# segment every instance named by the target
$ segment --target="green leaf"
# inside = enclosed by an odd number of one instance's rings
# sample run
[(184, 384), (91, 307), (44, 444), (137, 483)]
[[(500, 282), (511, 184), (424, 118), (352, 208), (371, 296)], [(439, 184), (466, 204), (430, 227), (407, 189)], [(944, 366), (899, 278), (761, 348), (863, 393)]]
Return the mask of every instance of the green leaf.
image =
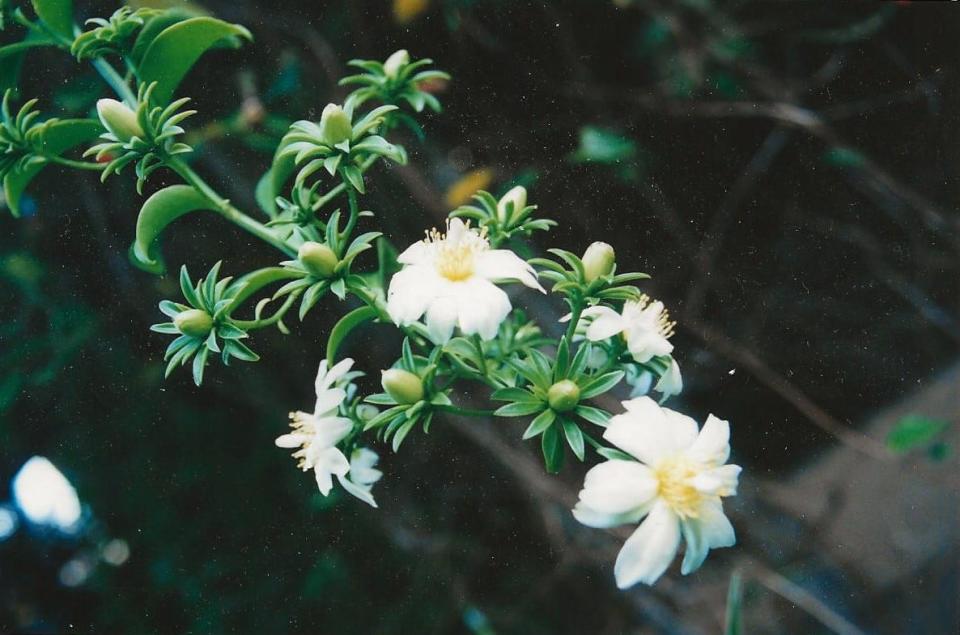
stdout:
[(556, 418), (556, 414), (548, 408), (535, 418), (523, 434), (522, 439), (527, 440), (542, 434), (545, 430), (551, 426)]
[(537, 397), (525, 389), (513, 387), (504, 388), (498, 389), (491, 394), (491, 399), (498, 401), (523, 402), (539, 402)]
[(625, 372), (617, 370), (606, 373), (592, 379), (581, 386), (581, 399), (588, 399), (608, 391), (621, 381)]
[(635, 458), (626, 453), (613, 448), (597, 448), (597, 454), (609, 460), (618, 460), (635, 461)]
[(564, 456), (564, 447), (558, 426), (549, 426), (541, 437), (541, 447), (544, 459), (546, 470), (550, 473), (558, 473), (563, 464)]
[(584, 436), (578, 425), (573, 421), (565, 418), (560, 420), (568, 444), (576, 456), (580, 461), (584, 460), (585, 455)]
[(516, 417), (530, 415), (542, 411), (545, 407), (544, 403), (539, 402), (521, 402), (511, 403), (500, 407), (494, 413), (495, 416), (506, 417)]
[(368, 306), (363, 306), (352, 311), (339, 320), (330, 333), (327, 344), (327, 356), (328, 364), (332, 367), (336, 359), (336, 354), (340, 345), (349, 333), (358, 326), (366, 322), (374, 319), (378, 316), (378, 312), (375, 308)]
[(933, 442), (949, 426), (948, 422), (930, 419), (919, 415), (911, 415), (900, 419), (887, 436), (887, 447), (892, 451), (898, 453), (904, 453)]
[(134, 66), (138, 66), (144, 54), (156, 37), (167, 28), (192, 17), (199, 17), (199, 13), (192, 11), (186, 6), (182, 8), (169, 9), (149, 19), (140, 30), (129, 56)]
[[(93, 139), (104, 131), (99, 122), (87, 119), (69, 119), (67, 120), (52, 120), (37, 130), (36, 147), (39, 152), (49, 155), (58, 155), (80, 144)], [(19, 216), (19, 205), (20, 199), (27, 186), (47, 163), (32, 163), (25, 168), (13, 170), (4, 179), (4, 191), (8, 206), (14, 216)]]
[(35, 11), (38, 17), (53, 31), (71, 40), (73, 39), (73, 5), (72, 0), (31, 0)]
[(301, 278), (299, 273), (281, 267), (266, 267), (243, 275), (232, 283), (227, 294), (232, 296), (232, 301), (221, 313), (228, 315), (242, 304), (252, 295), (264, 287), (282, 280)]
[(605, 411), (594, 407), (584, 405), (580, 405), (575, 408), (574, 413), (589, 422), (603, 427), (607, 427), (611, 415)]
[(731, 576), (728, 589), (724, 635), (741, 635), (742, 631), (742, 606), (743, 596), (741, 575), (735, 571)]
[(165, 104), (169, 102), (180, 82), (202, 55), (209, 49), (226, 38), (236, 36), (252, 41), (252, 36), (248, 30), (242, 26), (225, 22), (211, 17), (197, 17), (181, 21), (166, 28), (152, 41), (144, 53), (137, 70), (140, 81), (145, 84), (157, 82), (153, 96), (159, 104)]
[(165, 269), (156, 240), (165, 228), (175, 220), (188, 213), (201, 210), (208, 210), (212, 208), (208, 200), (191, 186), (185, 185), (173, 185), (158, 191), (148, 198), (141, 209), (137, 222), (135, 240), (129, 251), (131, 261), (140, 268), (153, 274), (161, 274)]

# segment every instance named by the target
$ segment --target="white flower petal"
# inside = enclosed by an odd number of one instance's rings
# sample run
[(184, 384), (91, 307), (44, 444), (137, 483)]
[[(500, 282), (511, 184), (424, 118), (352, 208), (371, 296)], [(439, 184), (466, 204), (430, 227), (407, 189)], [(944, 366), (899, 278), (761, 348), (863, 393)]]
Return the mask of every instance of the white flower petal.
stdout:
[(338, 448), (330, 447), (316, 454), (313, 467), (315, 474), (317, 484), (320, 491), (326, 497), (332, 488), (332, 475), (345, 476), (349, 470), (349, 462), (342, 452)]
[(314, 434), (312, 439), (310, 445), (320, 450), (333, 446), (349, 434), (353, 427), (353, 423), (349, 418), (341, 417), (324, 417), (315, 419), (314, 428)]
[(314, 408), (314, 417), (325, 417), (335, 415), (340, 405), (346, 397), (346, 391), (341, 388), (334, 388), (318, 392)]
[(433, 301), (427, 310), (426, 317), (426, 325), (431, 338), (435, 344), (444, 344), (450, 339), (458, 319), (458, 306), (455, 299), (448, 297), (441, 297)]
[(431, 263), (434, 250), (431, 244), (421, 240), (413, 244), (398, 256), (398, 263), (408, 265), (426, 265)]
[(484, 251), (477, 254), (475, 264), (475, 274), (492, 281), (507, 280), (516, 280), (528, 287), (546, 292), (538, 282), (534, 269), (510, 250), (498, 249)]
[(371, 506), (372, 507), (377, 508), (378, 506), (369, 488), (355, 483), (349, 477), (338, 476), (339, 481), (346, 491), (355, 497)]
[(686, 545), (684, 557), (681, 566), (681, 574), (686, 575), (698, 569), (704, 562), (709, 552), (709, 547), (706, 542), (702, 532), (701, 525), (698, 519), (692, 518), (683, 520), (681, 524), (683, 537)]
[(495, 337), (500, 325), (509, 313), (511, 309), (509, 298), (505, 292), (489, 281), (481, 278), (472, 278), (456, 285), (459, 327), (465, 335), (478, 334), (486, 341)]
[(724, 514), (721, 501), (716, 498), (705, 502), (700, 511), (699, 520), (700, 528), (707, 546), (711, 549), (730, 547), (736, 544), (736, 538), (734, 528), (725, 514)]
[(652, 500), (657, 493), (658, 483), (651, 469), (639, 463), (622, 460), (609, 460), (590, 469), (585, 476), (584, 487), (580, 494), (580, 502), (593, 510), (613, 516), (618, 516), (641, 508)]
[(626, 589), (638, 583), (653, 584), (666, 570), (675, 556), (680, 542), (680, 521), (665, 503), (659, 501), (638, 528), (625, 543), (618, 555), (614, 569), (617, 586), (621, 589)]
[(730, 434), (728, 422), (720, 419), (710, 414), (698, 436), (689, 449), (688, 456), (697, 461), (713, 465), (721, 465), (727, 461), (730, 452), (729, 439)]
[(598, 341), (607, 339), (624, 331), (624, 322), (621, 316), (615, 311), (607, 307), (597, 306), (584, 312), (585, 315), (589, 313), (593, 318), (586, 332), (587, 339), (593, 341)]
[(671, 362), (670, 366), (667, 370), (660, 378), (653, 389), (662, 394), (664, 398), (681, 393), (683, 389), (683, 382), (681, 373), (677, 361), (671, 358)]
[(694, 419), (668, 408), (661, 408), (666, 420), (666, 429), (670, 436), (670, 441), (674, 451), (681, 451), (690, 448), (698, 438), (698, 425)]
[(613, 417), (603, 435), (605, 439), (648, 465), (655, 465), (658, 460), (674, 452), (672, 437), (666, 427), (668, 423), (662, 409), (650, 397), (639, 397), (622, 403), (628, 412)]
[(300, 433), (289, 433), (280, 436), (274, 441), (277, 447), (288, 449), (299, 448), (306, 441), (310, 440), (313, 436)]
[(442, 287), (442, 282), (432, 266), (420, 266), (414, 265), (406, 267), (392, 277), (389, 287), (387, 305), (388, 312), (392, 320), (399, 325), (407, 325), (413, 323), (421, 317), (435, 298)]
[(742, 469), (739, 465), (729, 464), (703, 471), (692, 480), (692, 485), (702, 493), (713, 496), (734, 496), (737, 492), (739, 475)]

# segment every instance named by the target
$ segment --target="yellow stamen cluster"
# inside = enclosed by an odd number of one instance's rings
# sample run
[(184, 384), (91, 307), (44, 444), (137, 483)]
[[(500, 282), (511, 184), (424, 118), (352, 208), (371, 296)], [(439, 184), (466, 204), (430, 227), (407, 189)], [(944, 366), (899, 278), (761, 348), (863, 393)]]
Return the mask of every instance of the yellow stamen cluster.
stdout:
[(701, 506), (705, 496), (692, 485), (692, 481), (699, 471), (698, 466), (689, 460), (681, 456), (662, 460), (654, 471), (659, 484), (658, 491), (658, 496), (667, 503), (674, 512), (682, 518), (695, 518), (699, 516)]
[(467, 224), (465, 231), (454, 239), (450, 238), (448, 225), (448, 233), (444, 234), (435, 229), (427, 232), (425, 242), (433, 245), (435, 250), (434, 261), (438, 273), (449, 280), (455, 282), (463, 281), (473, 276), (475, 269), (475, 259), (477, 254), (487, 249), (489, 245), (485, 236), (485, 228), (480, 232), (472, 231)]
[[(676, 321), (671, 321), (669, 313), (666, 308), (662, 308), (657, 320), (658, 330), (663, 337), (669, 339), (674, 335), (675, 331)], [(636, 302), (640, 311), (645, 310), (652, 302), (651, 298), (645, 294), (641, 294), (640, 298)]]
[[(313, 428), (313, 417), (306, 413), (298, 411), (289, 413), (289, 417), (290, 421), (289, 425), (297, 433), (308, 435), (312, 435), (314, 431)], [(306, 461), (307, 447), (310, 443), (305, 441), (299, 449), (291, 455), (298, 460), (297, 466), (306, 472)]]

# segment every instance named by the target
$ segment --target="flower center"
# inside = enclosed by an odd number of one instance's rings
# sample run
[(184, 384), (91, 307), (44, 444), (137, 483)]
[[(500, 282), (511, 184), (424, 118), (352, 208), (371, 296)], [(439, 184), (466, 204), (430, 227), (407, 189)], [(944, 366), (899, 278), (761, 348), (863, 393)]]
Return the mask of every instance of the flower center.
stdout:
[(477, 254), (487, 249), (489, 245), (483, 233), (470, 229), (468, 225), (458, 224), (455, 229), (448, 226), (448, 232), (445, 236), (436, 230), (429, 232), (426, 241), (434, 245), (435, 251), (435, 267), (440, 276), (454, 282), (463, 281), (473, 276), (475, 272), (475, 263)]
[(676, 322), (671, 320), (668, 312), (661, 302), (657, 301), (652, 301), (650, 297), (643, 293), (639, 299), (632, 303), (635, 310), (639, 313), (647, 315), (652, 327), (656, 330), (659, 335), (666, 339), (671, 338), (674, 334)]
[(692, 482), (698, 471), (698, 465), (681, 456), (665, 459), (660, 462), (655, 471), (655, 475), (659, 482), (658, 491), (658, 496), (667, 503), (676, 514), (683, 518), (695, 518), (699, 516), (700, 508), (704, 498), (703, 494), (693, 486)]

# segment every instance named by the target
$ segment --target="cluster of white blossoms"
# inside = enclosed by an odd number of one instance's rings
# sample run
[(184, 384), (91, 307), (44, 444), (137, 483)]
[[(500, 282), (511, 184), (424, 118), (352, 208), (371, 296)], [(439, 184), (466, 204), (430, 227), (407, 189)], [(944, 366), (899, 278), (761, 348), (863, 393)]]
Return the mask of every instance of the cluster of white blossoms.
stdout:
[(424, 240), (413, 244), (399, 256), (398, 261), (405, 267), (392, 277), (388, 290), (387, 311), (398, 326), (408, 326), (424, 316), (427, 329), (435, 343), (444, 343), (450, 339), (456, 326), (465, 335), (477, 334), (485, 340), (494, 339), (501, 324), (512, 309), (509, 296), (493, 282), (514, 280), (545, 293), (538, 282), (534, 269), (510, 250), (491, 249), (484, 232), (472, 228), (457, 217), (448, 221), (446, 235), (432, 230)]
[(320, 363), (315, 382), (316, 403), (312, 414), (300, 411), (290, 413), (292, 431), (277, 438), (275, 442), (279, 448), (298, 449), (291, 455), (298, 460), (298, 466), (304, 471), (313, 470), (319, 490), (326, 497), (332, 489), (334, 475), (348, 492), (372, 506), (377, 507), (371, 493), (373, 485), (383, 474), (374, 468), (379, 456), (368, 448), (356, 448), (349, 460), (337, 446), (342, 441), (350, 434), (354, 426), (353, 421), (341, 411), (352, 390), (351, 380), (361, 373), (349, 372), (354, 362), (348, 357), (328, 369), (326, 359)]
[(643, 521), (620, 550), (615, 566), (615, 579), (621, 589), (640, 583), (653, 584), (666, 570), (676, 554), (682, 538), (687, 545), (680, 572), (687, 574), (699, 568), (711, 549), (735, 545), (735, 531), (723, 511), (721, 497), (735, 496), (741, 467), (726, 463), (730, 452), (728, 423), (711, 415), (700, 431), (694, 419), (658, 405), (647, 396), (622, 403), (627, 412), (613, 417), (603, 437), (635, 460), (611, 459), (589, 470), (573, 514), (579, 522), (591, 527), (606, 528)]
[[(578, 339), (607, 344), (593, 348), (603, 356), (591, 365), (603, 369), (621, 361), (606, 358), (627, 351), (634, 363), (623, 364), (626, 378), (633, 387), (632, 399), (622, 403), (625, 412), (611, 417), (602, 437), (616, 448), (600, 452), (608, 459), (588, 471), (572, 515), (582, 524), (597, 528), (639, 524), (619, 553), (614, 569), (617, 586), (624, 589), (639, 583), (652, 584), (663, 575), (685, 542), (681, 573), (688, 574), (700, 567), (711, 549), (735, 545), (735, 531), (723, 511), (722, 498), (736, 495), (741, 467), (727, 463), (730, 452), (728, 423), (710, 415), (701, 429), (692, 418), (663, 407), (646, 396), (656, 372), (660, 376), (653, 388), (665, 397), (682, 391), (682, 380), (670, 340), (674, 327), (662, 303), (644, 296), (625, 302), (620, 312), (602, 304), (584, 309), (577, 329)], [(543, 292), (534, 269), (510, 250), (492, 249), (484, 233), (455, 218), (448, 221), (446, 235), (434, 231), (399, 255), (403, 268), (390, 280), (386, 313), (398, 326), (408, 326), (423, 318), (431, 339), (439, 346), (450, 340), (455, 330), (487, 340), (494, 338), (511, 310), (510, 299), (496, 283), (514, 281)], [(348, 492), (375, 507), (370, 489), (383, 475), (375, 467), (378, 457), (370, 448), (354, 448), (349, 461), (338, 445), (363, 426), (362, 417), (347, 405), (352, 398), (352, 360), (346, 359), (328, 370), (322, 362), (316, 380), (317, 402), (313, 414), (292, 413), (294, 431), (277, 439), (277, 446), (299, 449), (294, 453), (304, 471), (314, 469), (321, 493), (328, 495), (335, 475)], [(382, 384), (393, 399), (396, 409), (426, 403), (421, 378), (408, 370), (385, 371)], [(411, 378), (416, 388), (400, 396), (401, 383)], [(601, 244), (604, 252), (612, 268), (612, 248)], [(342, 447), (353, 448), (350, 439)]]

